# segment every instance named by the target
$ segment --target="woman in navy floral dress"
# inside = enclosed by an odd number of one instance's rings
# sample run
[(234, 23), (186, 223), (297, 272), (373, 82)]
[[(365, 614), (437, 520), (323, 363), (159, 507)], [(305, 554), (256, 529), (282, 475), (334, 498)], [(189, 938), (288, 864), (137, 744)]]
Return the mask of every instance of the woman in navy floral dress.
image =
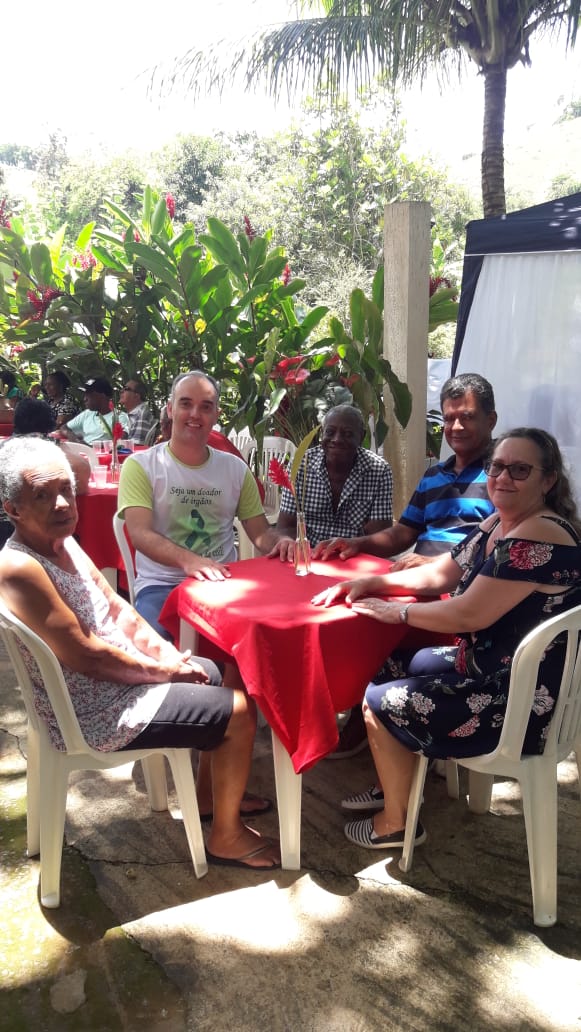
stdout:
[[(344, 831), (350, 840), (373, 849), (402, 846), (407, 802), (417, 751), (434, 758), (473, 756), (492, 751), (497, 745), (504, 717), (513, 655), (522, 638), (543, 620), (581, 604), (581, 568), (580, 525), (557, 442), (545, 431), (522, 427), (498, 439), (487, 469), (489, 495), (497, 511), (450, 553), (427, 565), (382, 577), (370, 577), (341, 584), (317, 597), (316, 602), (328, 605), (342, 597), (356, 610), (386, 622), (408, 621), (412, 626), (440, 632), (459, 632), (460, 645), (420, 650), (409, 664), (406, 677), (367, 687), (364, 708), (367, 730), (381, 785), (351, 799), (361, 801), (361, 809), (377, 810), (375, 817), (350, 822)], [(555, 641), (542, 662), (523, 749), (526, 754), (541, 753), (555, 703), (563, 661), (563, 646)], [(452, 598), (437, 602), (407, 604), (367, 595), (439, 594), (454, 590)], [(424, 841), (425, 833), (419, 824), (416, 842)]]

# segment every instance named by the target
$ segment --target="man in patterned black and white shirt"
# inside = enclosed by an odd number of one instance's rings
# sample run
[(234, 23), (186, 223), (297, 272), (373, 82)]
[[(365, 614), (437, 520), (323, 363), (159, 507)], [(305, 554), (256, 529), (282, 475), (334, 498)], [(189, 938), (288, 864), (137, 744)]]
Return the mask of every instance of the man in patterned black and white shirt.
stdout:
[[(308, 539), (313, 547), (321, 541), (335, 537), (357, 537), (375, 532), (392, 526), (392, 472), (388, 463), (381, 457), (361, 446), (365, 435), (365, 423), (359, 410), (352, 405), (342, 404), (330, 410), (323, 421), (321, 445), (308, 451), (297, 474), (295, 487), (297, 500), (304, 510)], [(296, 528), (296, 508), (295, 499), (289, 490), (283, 489), (277, 528), (283, 534), (294, 535)], [(306, 485), (304, 480), (306, 467)]]

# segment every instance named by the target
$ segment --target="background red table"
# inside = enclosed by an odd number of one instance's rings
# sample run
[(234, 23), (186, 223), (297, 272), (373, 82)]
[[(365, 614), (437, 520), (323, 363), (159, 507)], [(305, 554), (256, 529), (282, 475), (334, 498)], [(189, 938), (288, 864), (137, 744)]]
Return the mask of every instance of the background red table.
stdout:
[(116, 589), (118, 580), (123, 587), (124, 569), (123, 563), (113, 531), (113, 517), (117, 509), (118, 484), (110, 484), (100, 487), (90, 484), (87, 493), (77, 496), (78, 521), (75, 536), (83, 549)]

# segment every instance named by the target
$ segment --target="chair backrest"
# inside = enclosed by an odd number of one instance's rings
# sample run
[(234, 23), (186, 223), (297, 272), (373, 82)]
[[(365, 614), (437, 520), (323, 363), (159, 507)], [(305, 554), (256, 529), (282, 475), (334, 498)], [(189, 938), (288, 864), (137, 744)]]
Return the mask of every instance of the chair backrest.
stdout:
[(507, 707), (501, 735), (497, 748), (490, 756), (502, 756), (514, 761), (520, 759), (524, 737), (533, 704), (538, 675), (538, 668), (546, 650), (558, 636), (566, 637), (565, 659), (558, 697), (548, 731), (543, 756), (562, 758), (570, 752), (581, 733), (581, 605), (552, 617), (527, 634), (516, 650), (512, 665)]
[(92, 469), (98, 465), (98, 459), (97, 455), (91, 446), (73, 442), (67, 441), (62, 444), (63, 449), (65, 453), (76, 454), (81, 455), (87, 459)]
[(113, 529), (117, 544), (123, 560), (127, 579), (129, 596), (131, 604), (134, 604), (135, 586), (135, 573), (134, 555), (127, 534), (125, 521), (116, 514), (113, 517)]
[(255, 439), (249, 436), (244, 436), (235, 443), (238, 450), (244, 459), (251, 467), (254, 471), (251, 461), (252, 456), (255, 454), (257, 445)]
[(264, 507), (267, 514), (277, 514), (279, 508), (280, 488), (268, 480), (268, 470), (271, 459), (275, 458), (282, 462), (291, 462), (296, 453), (296, 447), (293, 442), (285, 438), (274, 436), (264, 436), (263, 445), (261, 467), (264, 482), (265, 494)]
[(31, 678), (17, 643), (16, 639), (20, 640), (33, 657), (38, 667), (44, 686), (57, 721), (68, 753), (91, 752), (82, 734), (63, 675), (60, 662), (47, 644), (18, 618), (11, 613), (4, 601), (0, 598), (0, 633), (10, 659), (22, 693), (29, 721), (36, 730), (44, 729), (44, 724), (37, 715), (34, 703), (34, 692)]

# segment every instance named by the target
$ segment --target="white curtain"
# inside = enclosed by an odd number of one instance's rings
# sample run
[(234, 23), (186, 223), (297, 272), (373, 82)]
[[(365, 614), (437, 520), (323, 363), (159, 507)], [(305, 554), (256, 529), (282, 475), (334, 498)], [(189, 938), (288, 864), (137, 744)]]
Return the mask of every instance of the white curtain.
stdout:
[(519, 425), (538, 426), (554, 434), (570, 467), (577, 498), (581, 503), (581, 252), (569, 252), (486, 256), (484, 260), (468, 322), (456, 373), (479, 372), (493, 384), (498, 415), (497, 431), (502, 432)]

